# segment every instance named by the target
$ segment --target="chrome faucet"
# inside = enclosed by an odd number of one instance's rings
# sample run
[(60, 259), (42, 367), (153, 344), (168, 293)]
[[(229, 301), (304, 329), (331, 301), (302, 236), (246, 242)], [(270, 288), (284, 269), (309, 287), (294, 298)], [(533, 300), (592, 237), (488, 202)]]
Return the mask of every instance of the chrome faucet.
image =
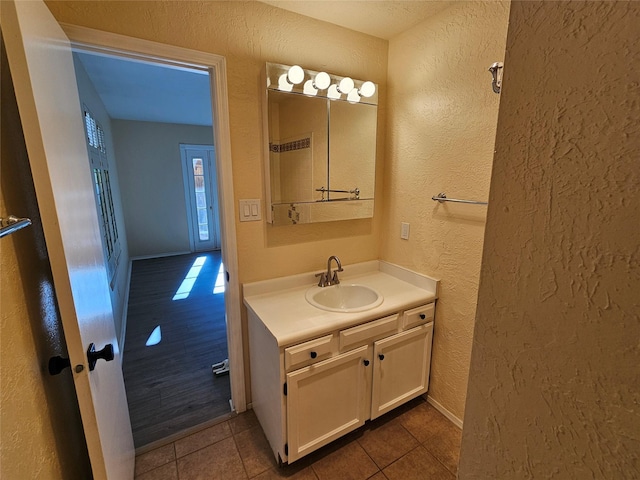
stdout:
[[(343, 270), (341, 263), (338, 257), (334, 255), (329, 257), (327, 264), (327, 271), (316, 274), (315, 276), (320, 278), (318, 285), (319, 287), (323, 287), (327, 286), (336, 285), (340, 283), (338, 276), (338, 272), (342, 272)], [(334, 259), (338, 267), (338, 269), (332, 272), (331, 269), (331, 263)]]

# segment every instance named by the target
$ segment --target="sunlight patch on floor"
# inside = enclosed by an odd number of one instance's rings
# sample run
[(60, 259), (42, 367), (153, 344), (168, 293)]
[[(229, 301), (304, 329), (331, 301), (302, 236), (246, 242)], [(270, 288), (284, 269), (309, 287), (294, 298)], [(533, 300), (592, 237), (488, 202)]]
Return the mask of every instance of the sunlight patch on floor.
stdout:
[(224, 267), (222, 263), (221, 262), (220, 266), (213, 291), (214, 294), (222, 293), (225, 291), (224, 278)]
[(188, 297), (203, 266), (207, 258), (206, 256), (201, 256), (196, 259), (181, 284), (179, 288), (171, 300), (179, 300), (184, 299)]
[(148, 338), (145, 345), (147, 347), (159, 344), (162, 339), (161, 328), (158, 324), (154, 329)]

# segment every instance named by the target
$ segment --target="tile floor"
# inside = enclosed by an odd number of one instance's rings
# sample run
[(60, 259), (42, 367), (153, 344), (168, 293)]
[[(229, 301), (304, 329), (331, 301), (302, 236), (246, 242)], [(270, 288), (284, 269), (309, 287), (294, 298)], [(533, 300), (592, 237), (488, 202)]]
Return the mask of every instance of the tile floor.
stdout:
[(236, 480), (245, 479), (268, 480), (283, 478), (295, 480), (402, 480), (455, 479), (462, 431), (420, 397), (378, 419), (369, 422), (359, 429), (288, 466), (279, 468), (258, 422), (251, 410), (223, 422), (137, 456), (136, 461), (136, 480), (219, 480)]

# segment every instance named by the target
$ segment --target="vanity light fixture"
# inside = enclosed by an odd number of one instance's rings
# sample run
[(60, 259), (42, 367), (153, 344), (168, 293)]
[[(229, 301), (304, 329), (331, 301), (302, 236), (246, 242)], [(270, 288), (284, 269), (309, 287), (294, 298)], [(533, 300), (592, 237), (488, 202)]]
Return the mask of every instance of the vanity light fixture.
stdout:
[(328, 73), (324, 71), (317, 71), (305, 69), (298, 65), (289, 66), (281, 64), (267, 63), (266, 82), (268, 88), (281, 91), (302, 94), (308, 96), (322, 97), (334, 100), (345, 100), (351, 103), (364, 103), (377, 105), (377, 87), (372, 81), (357, 80)]

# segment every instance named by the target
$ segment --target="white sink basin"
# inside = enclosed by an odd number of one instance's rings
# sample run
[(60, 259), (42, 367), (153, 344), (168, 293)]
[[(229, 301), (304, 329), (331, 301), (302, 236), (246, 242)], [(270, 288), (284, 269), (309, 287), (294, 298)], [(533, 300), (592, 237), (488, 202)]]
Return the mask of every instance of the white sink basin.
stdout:
[(379, 306), (383, 301), (383, 296), (373, 289), (364, 285), (354, 284), (339, 284), (325, 287), (320, 287), (316, 286), (309, 289), (306, 293), (305, 298), (313, 306), (327, 311), (348, 313), (353, 312), (362, 312)]

